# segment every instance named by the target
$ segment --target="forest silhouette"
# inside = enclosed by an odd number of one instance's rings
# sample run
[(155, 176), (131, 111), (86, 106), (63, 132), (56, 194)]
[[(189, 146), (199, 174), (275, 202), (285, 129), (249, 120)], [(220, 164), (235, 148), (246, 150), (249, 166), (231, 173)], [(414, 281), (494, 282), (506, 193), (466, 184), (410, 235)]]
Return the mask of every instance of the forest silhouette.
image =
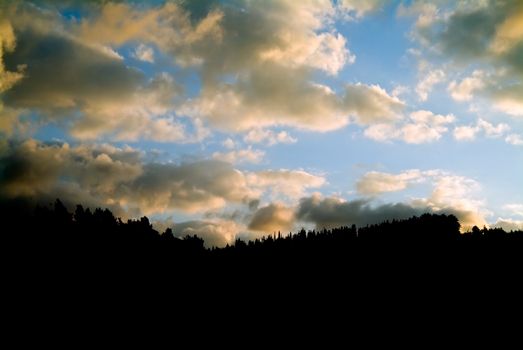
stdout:
[(72, 213), (57, 199), (54, 204), (30, 210), (23, 204), (0, 205), (3, 224), (0, 248), (4, 262), (4, 280), (15, 297), (31, 301), (30, 305), (50, 305), (48, 300), (68, 300), (76, 304), (78, 295), (83, 295), (82, 301), (95, 307), (116, 301), (126, 310), (138, 300), (156, 305), (159, 309), (175, 300), (176, 310), (187, 302), (189, 308), (205, 309), (211, 304), (227, 305), (237, 299), (250, 305), (252, 298), (264, 301), (259, 305), (279, 305), (280, 311), (292, 304), (299, 310), (316, 305), (320, 310), (327, 306), (334, 310), (345, 304), (355, 306), (362, 300), (378, 305), (403, 305), (400, 301), (412, 300), (435, 301), (442, 297), (457, 301), (454, 291), (459, 290), (475, 293), (486, 287), (507, 291), (513, 290), (518, 283), (523, 259), (523, 232), (475, 227), (471, 232), (461, 233), (458, 219), (452, 215), (426, 214), (404, 220), (395, 220), (362, 227), (351, 226), (291, 233), (273, 233), (248, 242), (237, 240), (231, 245), (220, 248), (206, 248), (202, 239), (195, 236), (177, 237), (170, 228), (161, 233), (153, 229), (147, 217), (124, 221), (114, 216), (110, 210), (98, 208), (93, 210), (78, 205)]
[(52, 206), (39, 206), (33, 211), (17, 210), (16, 206), (10, 206), (9, 213), (4, 209), (4, 232), (2, 236), (5, 247), (38, 256), (42, 259), (64, 257), (78, 261), (95, 256), (99, 258), (151, 260), (167, 262), (189, 261), (193, 263), (208, 262), (212, 263), (274, 261), (316, 261), (364, 259), (369, 256), (376, 256), (397, 262), (407, 257), (426, 260), (445, 254), (449, 257), (466, 256), (488, 251), (488, 256), (505, 253), (509, 250), (520, 252), (519, 248), (523, 247), (523, 231), (506, 232), (499, 228), (483, 228), (473, 227), (470, 232), (461, 233), (459, 220), (454, 215), (426, 214), (404, 220), (393, 220), (363, 227), (343, 226), (338, 228), (307, 231), (303, 229), (295, 233), (275, 233), (247, 242), (238, 239), (231, 245), (221, 248), (205, 248), (203, 239), (195, 236), (176, 237), (170, 227), (161, 233), (155, 230), (147, 217), (124, 222), (108, 209), (97, 208), (92, 211), (80, 205), (71, 213), (58, 198)]

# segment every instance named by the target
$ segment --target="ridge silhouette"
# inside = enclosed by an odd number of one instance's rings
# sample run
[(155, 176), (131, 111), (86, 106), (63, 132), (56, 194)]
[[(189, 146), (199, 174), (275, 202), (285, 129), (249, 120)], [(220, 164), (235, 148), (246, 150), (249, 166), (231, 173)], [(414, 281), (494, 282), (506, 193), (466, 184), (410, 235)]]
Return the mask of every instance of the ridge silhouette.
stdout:
[(479, 249), (514, 249), (523, 246), (523, 231), (506, 232), (499, 228), (473, 227), (470, 232), (460, 233), (460, 223), (454, 215), (425, 214), (404, 220), (394, 220), (358, 228), (354, 225), (322, 230), (300, 231), (296, 233), (275, 233), (247, 242), (240, 240), (223, 248), (205, 248), (203, 239), (196, 236), (176, 237), (170, 228), (161, 234), (153, 228), (147, 217), (124, 222), (108, 209), (97, 208), (93, 211), (78, 204), (72, 214), (58, 198), (52, 207), (37, 206), (34, 212), (20, 210), (15, 205), (3, 210), (4, 214), (2, 239), (5, 245), (21, 251), (27, 249), (37, 254), (51, 255), (72, 254), (77, 258), (93, 253), (143, 257), (148, 255), (156, 258), (225, 261), (233, 259), (251, 259), (267, 257), (287, 259), (298, 258), (332, 259), (364, 254), (371, 251), (394, 257), (400, 253), (405, 254), (433, 253), (441, 249), (459, 249), (463, 251), (472, 247)]

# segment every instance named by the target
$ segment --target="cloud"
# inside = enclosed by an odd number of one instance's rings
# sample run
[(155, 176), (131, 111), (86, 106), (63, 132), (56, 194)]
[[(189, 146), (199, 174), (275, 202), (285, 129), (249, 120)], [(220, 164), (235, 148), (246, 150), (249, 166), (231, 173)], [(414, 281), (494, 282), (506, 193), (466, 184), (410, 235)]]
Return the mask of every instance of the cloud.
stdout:
[(3, 59), (4, 52), (8, 53), (14, 51), (16, 45), (16, 41), (13, 29), (10, 23), (6, 20), (0, 17), (0, 93), (6, 91), (23, 78), (23, 72), (25, 67), (21, 65), (17, 67), (15, 71), (6, 70)]
[(220, 208), (229, 203), (246, 203), (260, 195), (260, 190), (252, 190), (247, 187), (246, 176), (227, 163), (211, 160), (180, 164), (160, 163), (143, 163), (141, 153), (131, 148), (117, 148), (109, 145), (72, 147), (68, 144), (45, 144), (32, 140), (17, 144), (12, 144), (3, 152), (0, 193), (5, 198), (27, 197), (35, 200), (60, 197), (68, 202), (90, 204), (96, 206), (109, 206), (119, 208), (119, 212), (128, 210), (149, 215), (177, 210), (184, 212), (196, 212)]
[[(42, 10), (35, 7), (22, 6), (17, 9), (21, 15), (12, 20), (16, 35), (16, 48), (13, 47), (3, 55), (3, 63), (9, 72), (16, 70), (23, 72), (23, 78), (4, 92), (3, 99), (5, 106), (16, 109), (29, 109), (35, 111), (34, 115), (44, 122), (57, 122), (62, 126), (70, 130), (72, 136), (85, 140), (112, 138), (116, 140), (135, 141), (139, 139), (149, 139), (164, 142), (185, 142), (197, 138), (186, 134), (183, 123), (171, 113), (175, 105), (175, 100), (181, 96), (182, 89), (168, 73), (161, 73), (151, 79), (146, 79), (143, 73), (126, 65), (122, 58), (111, 48), (98, 44), (83, 42), (70, 35), (59, 18), (50, 17)], [(24, 18), (30, 15), (35, 17), (34, 24)]]
[(239, 163), (260, 163), (265, 155), (265, 152), (260, 150), (254, 150), (250, 147), (246, 149), (236, 150), (224, 153), (220, 152), (214, 152), (211, 158), (225, 162), (234, 164)]
[(357, 181), (356, 186), (358, 193), (365, 195), (375, 195), (387, 192), (391, 192), (400, 191), (406, 189), (410, 184), (420, 182), (424, 180), (425, 174), (419, 170), (413, 169), (397, 174), (393, 174), (373, 171), (367, 173)]
[(232, 221), (225, 220), (215, 221), (200, 221), (196, 220), (194, 221), (189, 221), (177, 223), (172, 226), (173, 230), (173, 234), (177, 237), (182, 238), (189, 235), (190, 236), (196, 235), (204, 240), (204, 245), (209, 248), (214, 247), (222, 247), (233, 244), (242, 227)]
[(384, 89), (377, 85), (366, 85), (359, 83), (357, 84), (347, 85), (345, 89), (346, 93), (343, 100), (344, 110), (352, 114), (360, 124), (370, 124), (380, 122), (389, 122), (401, 118), (401, 113), (405, 104), (396, 97), (389, 95)]
[(481, 188), (480, 184), (475, 180), (449, 173), (438, 169), (422, 171), (416, 169), (412, 169), (396, 174), (377, 172), (374, 171), (367, 173), (357, 181), (356, 186), (358, 193), (365, 195), (378, 195), (384, 193), (401, 191), (413, 185), (427, 182), (432, 185), (432, 192), (425, 198), (411, 199), (405, 204), (417, 208), (422, 208), (427, 211), (437, 213), (442, 212), (456, 215), (460, 220), (464, 227), (470, 227), (474, 225), (483, 225), (487, 223), (485, 217), (488, 213), (484, 206), (484, 201), (477, 198)]
[[(493, 107), (510, 115), (523, 116), (523, 109), (520, 96), (523, 89), (523, 64), (521, 58), (523, 50), (523, 39), (521, 23), (523, 16), (523, 6), (519, 0), (498, 1), (486, 0), (478, 2), (459, 2), (438, 5), (417, 2), (409, 6), (400, 5), (401, 14), (417, 15), (418, 19), (413, 31), (413, 36), (435, 62), (443, 62), (450, 75), (460, 76), (462, 71), (473, 70), (471, 75), (460, 80), (454, 78), (447, 88), (454, 100), (461, 101), (470, 101), (479, 96), (486, 98), (493, 102)], [(420, 60), (427, 60), (424, 56)]]
[[(501, 137), (510, 131), (510, 127), (506, 123), (501, 123), (494, 125), (487, 121), (483, 119), (479, 118), (475, 125), (461, 126), (456, 127), (453, 132), (455, 140), (462, 141), (470, 141), (475, 139), (478, 133), (483, 132), (485, 136), (492, 138), (497, 138)], [(510, 142), (507, 140), (508, 144)]]
[(478, 90), (483, 89), (486, 85), (485, 80), (485, 73), (480, 70), (475, 70), (470, 77), (464, 78), (461, 82), (453, 81), (448, 85), (448, 90), (451, 94), (452, 98), (457, 101), (469, 101), (473, 98), (473, 94)]
[(94, 207), (98, 206), (109, 207), (121, 214), (149, 215), (174, 212), (194, 213), (220, 209), (232, 204), (247, 205), (258, 200), (265, 194), (281, 200), (294, 200), (305, 194), (307, 190), (320, 187), (325, 183), (325, 178), (299, 170), (271, 170), (246, 173), (236, 169), (229, 163), (216, 160), (203, 160), (179, 164), (171, 163), (145, 162), (142, 152), (127, 146), (120, 148), (105, 144), (72, 146), (66, 143), (43, 143), (33, 140), (28, 140), (23, 142), (11, 142), (0, 149), (0, 197), (8, 199), (25, 198), (44, 203), (58, 197), (71, 204), (81, 203)]
[(234, 149), (236, 145), (233, 139), (229, 138), (228, 138), (222, 142), (222, 145), (227, 149)]
[(346, 11), (346, 15), (350, 17), (348, 18), (354, 17), (357, 19), (362, 17), (368, 13), (375, 11), (383, 7), (387, 3), (383, 0), (342, 0), (338, 2), (338, 6), (344, 11)]
[[(380, 1), (369, 2), (348, 1), (336, 4), (328, 0), (251, 2), (241, 0), (232, 4), (210, 1), (202, 3), (186, 2), (169, 2), (159, 5), (103, 2), (85, 5), (81, 19), (71, 21), (43, 5), (39, 7), (18, 3), (8, 6), (10, 12), (1, 18), (2, 44), (0, 72), (5, 107), (31, 110), (38, 119), (39, 126), (52, 123), (64, 128), (74, 137), (81, 140), (95, 140), (181, 142), (198, 142), (210, 132), (203, 125), (234, 132), (249, 132), (256, 128), (267, 135), (248, 135), (253, 142), (261, 138), (266, 144), (291, 143), (295, 140), (287, 131), (273, 132), (267, 128), (283, 126), (323, 132), (338, 129), (348, 124), (351, 118), (364, 125), (398, 119), (405, 104), (377, 85), (349, 84), (340, 93), (318, 82), (318, 74), (337, 75), (343, 67), (354, 62), (355, 56), (348, 50), (346, 40), (333, 25), (341, 11), (360, 16), (379, 7)], [(154, 64), (156, 52), (173, 57), (173, 65), (178, 71), (195, 73), (201, 83), (200, 89), (189, 98), (171, 74), (161, 72), (151, 79), (146, 78), (150, 74), (132, 67), (133, 61), (117, 52), (130, 46), (134, 47), (131, 57)], [(196, 129), (194, 136), (186, 130)]]
[(418, 96), (421, 101), (427, 101), (428, 95), (432, 89), (434, 85), (438, 84), (443, 82), (445, 78), (445, 74), (442, 70), (438, 69), (436, 70), (432, 70), (427, 73), (424, 78), (420, 80), (416, 87), (416, 92)]
[(247, 182), (252, 188), (259, 188), (268, 189), (275, 199), (297, 199), (304, 195), (307, 189), (319, 188), (326, 183), (326, 179), (322, 176), (314, 175), (301, 170), (266, 170), (247, 174)]
[(387, 204), (376, 206), (372, 206), (369, 200), (362, 199), (349, 201), (334, 197), (329, 197), (323, 198), (319, 195), (313, 195), (312, 197), (301, 198), (297, 211), (296, 217), (301, 221), (314, 223), (318, 229), (339, 227), (345, 225), (352, 225), (363, 226), (368, 224), (379, 223), (387, 220), (398, 219), (405, 219), (426, 212), (426, 208), (414, 208), (408, 205), (400, 203), (392, 204)]
[(291, 230), (294, 224), (294, 210), (281, 204), (275, 203), (257, 209), (252, 218), (248, 226), (249, 229), (252, 230), (267, 233), (271, 233), (279, 231), (287, 231)]
[(459, 126), (454, 129), (453, 134), (455, 139), (459, 141), (468, 141), (473, 140), (476, 138), (476, 134), (478, 133), (480, 129), (476, 126)]
[(407, 143), (414, 144), (429, 143), (439, 140), (448, 130), (446, 125), (454, 122), (455, 118), (452, 114), (446, 115), (435, 114), (429, 111), (424, 110), (420, 110), (410, 113), (408, 122), (401, 125), (387, 124), (374, 124), (364, 130), (364, 135), (369, 138), (377, 141), (384, 142), (395, 140), (401, 140)]
[(136, 48), (133, 54), (133, 56), (137, 59), (145, 62), (154, 63), (154, 50), (150, 47), (147, 46), (143, 44), (139, 44)]
[(297, 139), (293, 138), (287, 131), (276, 132), (272, 130), (256, 129), (252, 129), (244, 136), (243, 140), (248, 143), (264, 143), (270, 146), (280, 143), (288, 144), (297, 142)]
[(503, 206), (503, 209), (506, 210), (512, 214), (518, 216), (523, 217), (523, 204), (515, 203), (510, 203), (512, 204), (507, 204)]
[(506, 142), (512, 145), (518, 146), (523, 145), (523, 136), (522, 136), (518, 134), (509, 134), (505, 139)]
[(213, 87), (205, 87), (199, 97), (187, 103), (184, 113), (207, 119), (213, 126), (227, 131), (242, 132), (257, 128), (276, 126), (288, 126), (318, 131), (327, 131), (337, 129), (348, 123), (347, 115), (340, 110), (338, 98), (334, 93), (325, 87), (309, 82), (305, 71), (296, 69), (290, 70), (273, 64), (257, 68), (251, 68), (249, 73), (240, 75), (234, 84), (224, 84)]
[(501, 228), (507, 232), (514, 231), (523, 230), (523, 221), (519, 221), (510, 219), (497, 218), (499, 219), (494, 223), (490, 225), (489, 226), (489, 227), (496, 228)]

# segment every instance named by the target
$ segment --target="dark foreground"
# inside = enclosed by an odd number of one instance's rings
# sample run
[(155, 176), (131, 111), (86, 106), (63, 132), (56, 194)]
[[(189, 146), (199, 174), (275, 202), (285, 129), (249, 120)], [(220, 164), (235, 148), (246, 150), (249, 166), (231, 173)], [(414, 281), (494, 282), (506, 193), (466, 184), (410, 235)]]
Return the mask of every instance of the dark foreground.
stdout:
[[(90, 340), (90, 328), (78, 327), (78, 320), (113, 334), (115, 328), (125, 326), (139, 334), (148, 324), (170, 336), (184, 336), (184, 329), (221, 329), (227, 339), (237, 332), (257, 337), (264, 326), (279, 331), (299, 324), (298, 334), (286, 329), (287, 334), (314, 335), (320, 330), (345, 339), (348, 334), (371, 334), (364, 338), (366, 343), (402, 335), (411, 340), (414, 333), (430, 331), (425, 337), (432, 342), (441, 336), (440, 328), (427, 327), (424, 321), (437, 321), (447, 335), (453, 330), (459, 330), (472, 319), (482, 324), (505, 319), (500, 313), (519, 315), (523, 252), (523, 232), (474, 229), (472, 233), (460, 234), (458, 221), (454, 216), (429, 215), (360, 228), (348, 227), (289, 235), (277, 235), (253, 242), (240, 242), (222, 249), (205, 249), (202, 240), (196, 237), (176, 238), (168, 231), (161, 234), (153, 230), (147, 218), (123, 223), (107, 210), (88, 211), (80, 207), (72, 214), (59, 202), (51, 209), (41, 208), (29, 214), (16, 210), (4, 211), (2, 237), (2, 282), (4, 319), (8, 318), (9, 331), (20, 332), (17, 342), (27, 339), (26, 327), (45, 330), (37, 339), (61, 339), (64, 333), (76, 335), (77, 339)], [(167, 328), (173, 322), (183, 328)], [(190, 340), (196, 344), (206, 337)]]
[(21, 212), (12, 207), (3, 220), (2, 249), (10, 267), (28, 268), (35, 275), (68, 273), (72, 276), (91, 273), (110, 276), (110, 278), (141, 274), (150, 275), (167, 272), (174, 280), (178, 276), (199, 276), (203, 278), (230, 279), (267, 276), (282, 277), (286, 280), (305, 275), (316, 277), (332, 275), (341, 280), (370, 272), (387, 278), (396, 275), (445, 271), (461, 278), (478, 271), (487, 272), (498, 267), (511, 268), (519, 267), (523, 249), (523, 231), (507, 232), (500, 229), (480, 229), (476, 227), (469, 233), (461, 234), (459, 221), (454, 216), (426, 214), (418, 217), (363, 227), (341, 227), (336, 229), (271, 235), (259, 240), (247, 242), (236, 241), (234, 245), (223, 248), (205, 249), (203, 240), (197, 237), (176, 238), (170, 229), (161, 234), (154, 230), (146, 217), (123, 222), (106, 209), (88, 210), (79, 205), (72, 214), (57, 200), (52, 208), (39, 207), (33, 212)]

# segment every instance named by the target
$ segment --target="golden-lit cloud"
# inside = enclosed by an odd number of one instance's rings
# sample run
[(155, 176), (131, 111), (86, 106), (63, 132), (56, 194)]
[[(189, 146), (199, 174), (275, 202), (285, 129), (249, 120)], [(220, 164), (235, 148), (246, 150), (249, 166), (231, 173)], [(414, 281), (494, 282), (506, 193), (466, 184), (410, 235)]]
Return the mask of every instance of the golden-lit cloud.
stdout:
[(397, 174), (393, 174), (373, 171), (367, 173), (357, 181), (356, 186), (358, 193), (365, 195), (373, 195), (390, 192), (400, 191), (406, 189), (409, 185), (420, 182), (424, 180), (424, 173), (417, 169), (413, 169)]
[[(96, 199), (95, 205), (106, 206), (108, 205), (131, 209), (147, 214), (161, 213), (173, 210), (179, 210), (187, 212), (203, 211), (222, 207), (228, 202), (242, 202), (257, 197), (259, 192), (248, 189), (245, 175), (227, 163), (210, 160), (184, 164), (165, 164), (144, 162), (139, 152), (131, 148), (121, 149), (110, 146), (81, 146), (73, 147), (66, 143), (44, 144), (31, 139), (20, 144), (15, 144), (8, 148), (2, 156), (2, 175), (0, 192), (6, 198), (27, 197), (36, 199), (62, 195), (67, 202), (84, 203), (86, 198), (92, 203)], [(65, 188), (76, 188), (73, 198), (66, 195)]]
[(206, 221), (193, 220), (191, 221), (182, 222), (171, 225), (175, 236), (182, 238), (186, 236), (197, 236), (204, 239), (205, 246), (209, 248), (214, 247), (222, 247), (233, 244), (238, 234), (243, 227), (235, 222), (230, 220)]
[[(498, 1), (488, 0), (475, 2), (464, 1), (447, 4), (427, 3), (422, 1), (414, 2), (408, 6), (400, 5), (399, 14), (417, 16), (418, 20), (413, 30), (412, 35), (425, 51), (425, 55), (420, 55), (420, 65), (424, 66), (430, 58), (438, 57), (438, 61), (442, 62), (439, 71), (445, 71), (449, 77), (454, 76), (448, 87), (449, 94), (457, 101), (467, 101), (472, 102), (479, 98), (489, 99), (495, 109), (514, 116), (523, 116), (523, 107), (521, 101), (521, 94), (523, 87), (523, 62), (521, 58), (523, 47), (523, 6), (519, 0)], [(461, 76), (470, 69), (474, 71), (466, 77)], [(422, 99), (426, 95), (420, 90)]]
[(212, 156), (214, 159), (234, 164), (239, 163), (260, 163), (265, 155), (265, 152), (260, 150), (255, 150), (250, 147), (246, 149), (233, 150), (228, 152), (214, 152)]
[(402, 191), (419, 183), (430, 183), (433, 189), (426, 198), (419, 198), (411, 199), (405, 203), (413, 208), (438, 213), (447, 213), (457, 215), (464, 229), (470, 228), (474, 225), (482, 226), (486, 224), (485, 218), (488, 213), (483, 200), (478, 198), (481, 188), (480, 184), (475, 180), (436, 169), (423, 171), (413, 169), (396, 174), (372, 171), (365, 174), (356, 182), (356, 187), (359, 193), (365, 195), (379, 195), (383, 193)]
[(257, 172), (247, 173), (247, 183), (254, 188), (260, 188), (269, 190), (273, 198), (280, 199), (297, 199), (305, 194), (308, 189), (316, 189), (326, 184), (326, 179), (322, 176), (312, 174), (302, 170), (289, 170), (284, 169), (280, 170), (265, 170)]
[(248, 226), (250, 230), (262, 232), (266, 234), (271, 234), (275, 232), (282, 231), (280, 232), (290, 231), (293, 227), (295, 219), (293, 209), (277, 203), (272, 203), (270, 205), (257, 209), (252, 218)]

